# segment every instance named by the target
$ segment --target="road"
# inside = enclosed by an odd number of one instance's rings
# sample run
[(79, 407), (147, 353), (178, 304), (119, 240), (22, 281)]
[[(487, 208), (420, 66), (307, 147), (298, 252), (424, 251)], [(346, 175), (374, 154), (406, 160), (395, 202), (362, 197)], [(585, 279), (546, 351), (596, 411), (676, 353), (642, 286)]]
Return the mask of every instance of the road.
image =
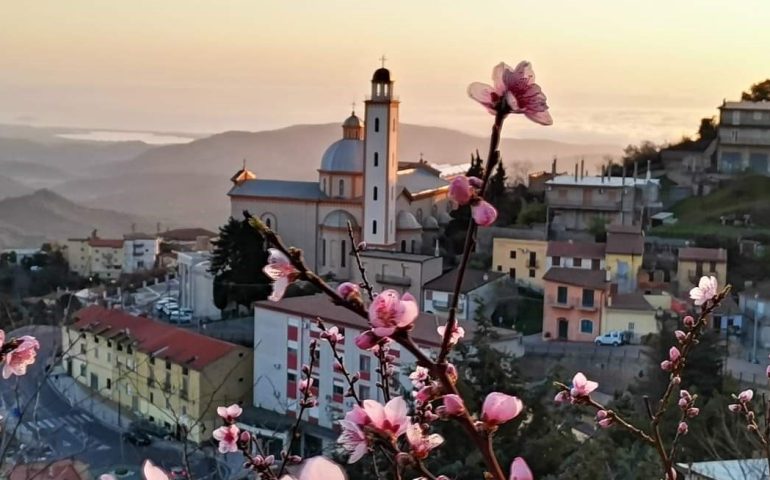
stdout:
[[(17, 463), (44, 460), (48, 461), (63, 458), (73, 458), (83, 461), (91, 466), (92, 471), (107, 470), (119, 465), (138, 467), (148, 458), (166, 468), (182, 465), (181, 443), (159, 440), (146, 447), (138, 447), (122, 439), (120, 431), (102, 423), (83, 409), (71, 407), (46, 380), (46, 368), (60, 339), (57, 328), (49, 327), (27, 327), (25, 332), (15, 331), (15, 336), (26, 333), (34, 335), (39, 339), (41, 346), (37, 361), (28, 371), (27, 375), (0, 381), (0, 405), (3, 417), (7, 420), (6, 433), (17, 437), (17, 442), (26, 445), (17, 449), (13, 445), (3, 458), (6, 462), (12, 455)], [(213, 474), (217, 469), (217, 461), (199, 454), (190, 461), (193, 478), (220, 478)]]

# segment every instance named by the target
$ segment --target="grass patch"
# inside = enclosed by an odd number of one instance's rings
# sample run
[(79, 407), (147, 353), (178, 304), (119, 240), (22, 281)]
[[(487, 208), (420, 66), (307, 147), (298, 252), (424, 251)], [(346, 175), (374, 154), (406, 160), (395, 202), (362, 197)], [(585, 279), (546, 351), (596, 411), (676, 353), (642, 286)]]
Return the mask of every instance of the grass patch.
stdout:
[(751, 214), (753, 223), (759, 226), (770, 226), (770, 177), (748, 174), (739, 176), (707, 196), (701, 197), (691, 197), (676, 204), (672, 209), (681, 223), (689, 225), (699, 225), (713, 223), (722, 228), (719, 216)]

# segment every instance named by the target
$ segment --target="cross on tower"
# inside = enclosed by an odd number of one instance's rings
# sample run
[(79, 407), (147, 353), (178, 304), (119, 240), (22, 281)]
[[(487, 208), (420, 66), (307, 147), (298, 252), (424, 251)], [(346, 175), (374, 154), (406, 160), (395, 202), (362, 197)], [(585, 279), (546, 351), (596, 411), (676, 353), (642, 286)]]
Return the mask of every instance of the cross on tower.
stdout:
[(380, 57), (380, 59), (382, 67), (383, 69), (385, 66), (385, 62), (387, 59), (384, 54)]
[(355, 114), (355, 107), (356, 103), (355, 101), (351, 103), (352, 109), (352, 114)]

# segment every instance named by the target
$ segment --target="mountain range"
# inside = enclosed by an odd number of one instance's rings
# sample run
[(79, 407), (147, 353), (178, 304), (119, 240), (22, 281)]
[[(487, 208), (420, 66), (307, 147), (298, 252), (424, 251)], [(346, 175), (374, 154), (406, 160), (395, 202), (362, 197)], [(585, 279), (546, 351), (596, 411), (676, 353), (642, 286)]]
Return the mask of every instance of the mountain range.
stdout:
[[(229, 177), (241, 167), (243, 159), (259, 178), (315, 180), (322, 155), (328, 146), (342, 137), (340, 124), (294, 125), (276, 130), (255, 132), (231, 131), (205, 137), (183, 144), (152, 146), (139, 142), (100, 142), (56, 139), (54, 129), (36, 133), (31, 126), (20, 131), (25, 138), (7, 138), (14, 130), (0, 127), (0, 174), (32, 189), (45, 187), (66, 199), (86, 207), (124, 212), (134, 217), (132, 223), (139, 217), (151, 216), (165, 223), (180, 226), (199, 226), (212, 229), (224, 222), (229, 214), (229, 204), (226, 194), (230, 187)], [(485, 156), (489, 139), (443, 128), (401, 124), (399, 134), (399, 158), (403, 161), (414, 161), (422, 158), (431, 163), (466, 163), (477, 149)], [(529, 170), (549, 169), (553, 156), (560, 157), (560, 171), (569, 170), (576, 159), (584, 158), (589, 169), (602, 162), (602, 156), (619, 154), (620, 147), (612, 145), (584, 145), (545, 140), (502, 139), (500, 150), (506, 166)], [(0, 209), (0, 222), (5, 221), (4, 214)], [(0, 198), (9, 196), (0, 191)]]

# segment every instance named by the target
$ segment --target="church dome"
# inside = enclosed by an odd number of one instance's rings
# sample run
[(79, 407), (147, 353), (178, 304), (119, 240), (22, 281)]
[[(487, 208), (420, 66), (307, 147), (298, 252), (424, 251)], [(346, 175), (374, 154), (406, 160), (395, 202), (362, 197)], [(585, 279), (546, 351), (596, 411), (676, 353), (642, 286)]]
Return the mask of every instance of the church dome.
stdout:
[(363, 121), (354, 113), (352, 113), (351, 116), (346, 119), (343, 124), (343, 128), (362, 128), (364, 125)]
[(447, 212), (443, 211), (442, 211), (438, 213), (438, 221), (439, 225), (446, 225), (450, 223), (452, 219), (452, 218)]
[(330, 146), (326, 150), (322, 157), (320, 170), (330, 172), (362, 172), (364, 164), (364, 141), (359, 139), (345, 138), (335, 142)]
[(372, 82), (379, 83), (387, 83), (391, 82), (390, 74), (389, 70), (383, 67), (376, 70), (373, 75)]
[(355, 218), (349, 213), (343, 210), (336, 210), (329, 213), (324, 219), (321, 225), (325, 227), (336, 228), (342, 228), (346, 229), (348, 220), (354, 229), (358, 226)]
[(407, 211), (402, 210), (398, 213), (397, 217), (396, 226), (398, 230), (418, 230), (422, 228), (420, 224), (416, 219), (414, 215)]
[(427, 216), (423, 221), (423, 228), (426, 230), (438, 230), (439, 226), (438, 222), (436, 218), (432, 216)]

